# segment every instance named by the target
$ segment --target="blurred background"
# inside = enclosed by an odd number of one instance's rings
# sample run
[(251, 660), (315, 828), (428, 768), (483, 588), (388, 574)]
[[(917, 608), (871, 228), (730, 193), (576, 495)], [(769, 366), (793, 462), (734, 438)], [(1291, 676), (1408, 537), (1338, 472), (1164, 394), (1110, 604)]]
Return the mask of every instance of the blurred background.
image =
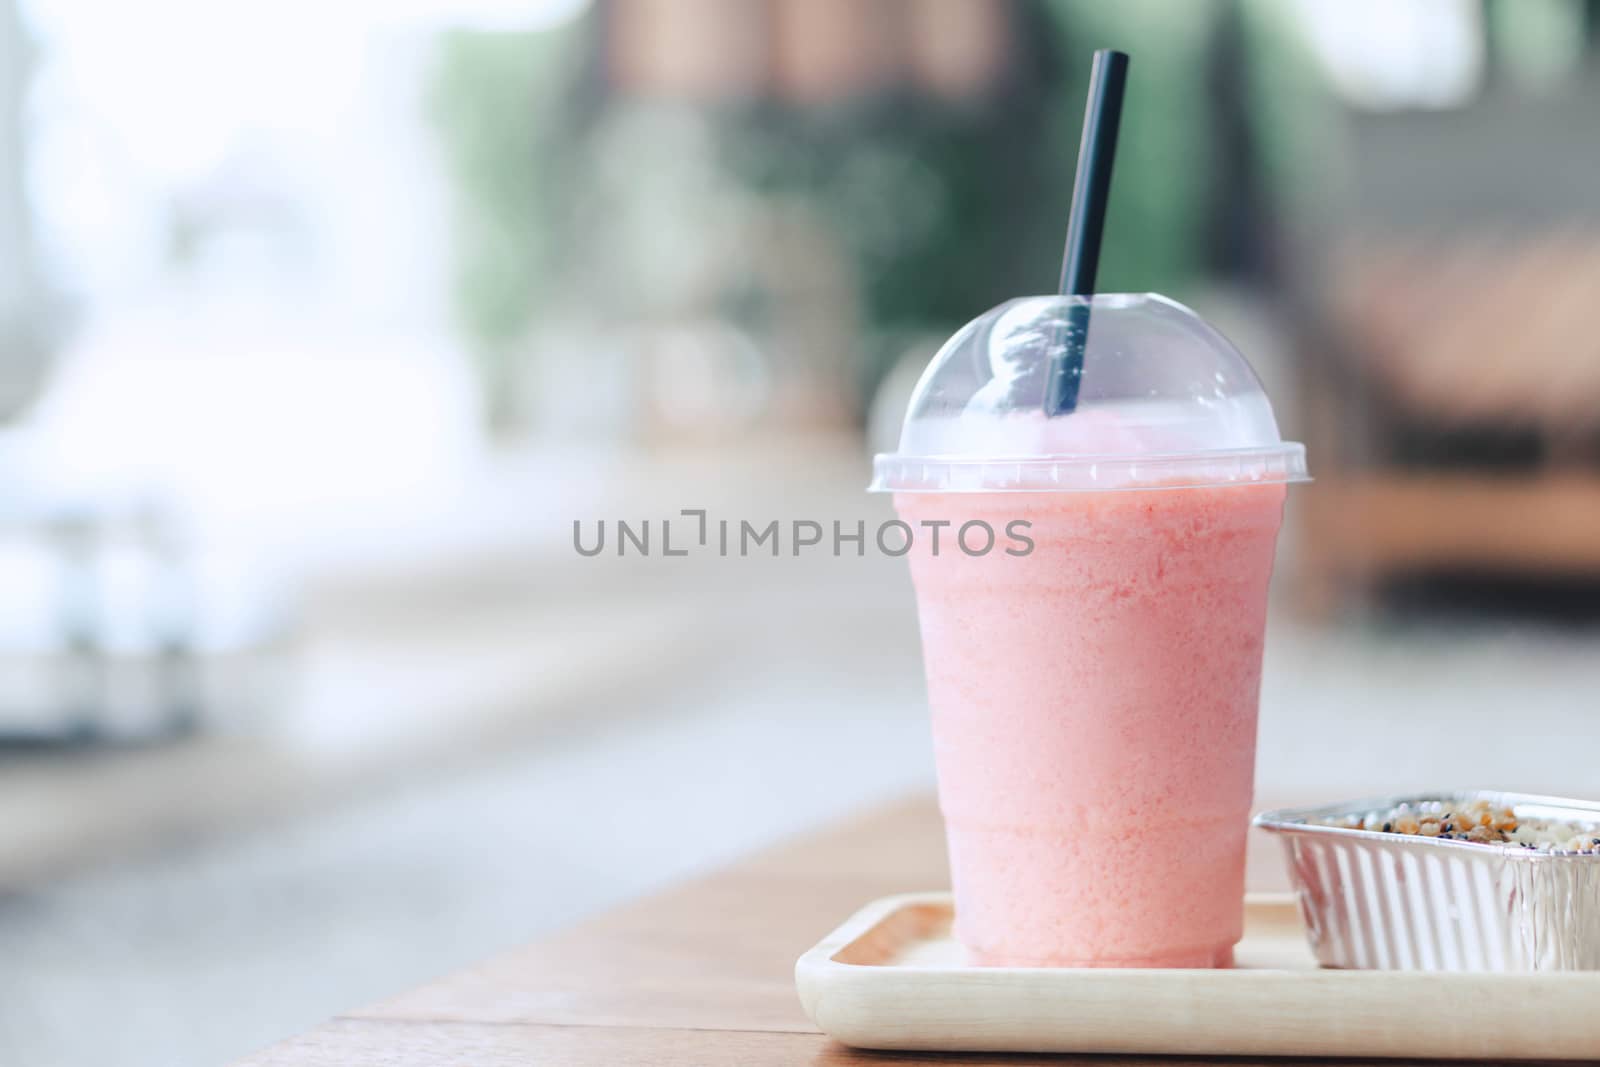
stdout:
[(1600, 3), (1595, 0), (590, 0), (406, 0), (383, 3), (0, 0), (0, 1026), (4, 1064), (212, 1064), (872, 801), (932, 786), (913, 602), (903, 562), (889, 557), (580, 557), (572, 522), (661, 519), (694, 507), (731, 520), (883, 520), (888, 503), (863, 494), (872, 450), (888, 446), (916, 373), (950, 331), (1002, 299), (1054, 286), (1091, 51), (1118, 46), (1134, 56), (1100, 286), (1170, 293), (1212, 319), (1252, 358), (1319, 480), (1292, 493), (1267, 650), (1258, 794), (1303, 799), (1461, 783), (1600, 795), (1593, 744), (1600, 679), (1600, 346), (1590, 318), (1600, 275)]

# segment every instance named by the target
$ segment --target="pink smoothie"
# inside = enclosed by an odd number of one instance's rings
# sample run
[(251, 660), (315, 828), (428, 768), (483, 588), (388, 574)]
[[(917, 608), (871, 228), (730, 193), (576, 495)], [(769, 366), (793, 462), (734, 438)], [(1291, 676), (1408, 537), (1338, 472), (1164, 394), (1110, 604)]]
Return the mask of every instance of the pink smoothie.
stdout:
[[(1228, 965), (1241, 932), (1245, 839), (1250, 808), (1267, 590), (1286, 488), (1281, 484), (1090, 493), (897, 494), (896, 509), (918, 532), (910, 560), (918, 599), (942, 810), (945, 817), (960, 939), (976, 963), (994, 965), (1205, 967)], [(1002, 536), (986, 556), (966, 556), (950, 536), (970, 519), (983, 519)], [(1032, 554), (1007, 556), (1004, 530), (1015, 519), (1031, 521)], [(951, 520), (934, 557), (922, 520)]]

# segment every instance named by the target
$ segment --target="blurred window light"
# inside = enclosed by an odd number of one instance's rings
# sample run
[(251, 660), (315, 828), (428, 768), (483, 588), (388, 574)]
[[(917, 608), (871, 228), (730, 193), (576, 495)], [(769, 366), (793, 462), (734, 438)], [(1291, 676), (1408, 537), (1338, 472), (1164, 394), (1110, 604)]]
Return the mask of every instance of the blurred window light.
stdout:
[(1446, 109), (1467, 103), (1480, 87), (1485, 69), (1486, 52), (1482, 0), (1296, 0), (1295, 9), (1305, 36), (1338, 92), (1350, 103), (1369, 110)]
[(536, 32), (555, 28), (577, 19), (592, 7), (592, 0), (367, 0), (363, 4), (351, 5), (365, 8), (367, 16), (376, 21), (399, 18), (431, 23), (444, 27), (480, 32)]
[(168, 254), (173, 207), (185, 194), (228, 178), (230, 161), (254, 160), (231, 174), (259, 187), (273, 164), (286, 170), (278, 179), (314, 179), (316, 165), (331, 149), (348, 141), (366, 65), (361, 28), (341, 18), (296, 18), (277, 7), (259, 10), (196, 0), (155, 0), (137, 5), (105, 5), (86, 0), (27, 0), (22, 14), (38, 46), (38, 67), (28, 99), (28, 197), (51, 268), (79, 295), (93, 300), (158, 275)]
[[(340, 4), (315, 8), (316, 21), (330, 15), (345, 21), (374, 28), (391, 27), (462, 30), (485, 33), (510, 33), (537, 32), (557, 28), (579, 18), (593, 7), (593, 0), (341, 0)], [(282, 12), (285, 5), (281, 2), (268, 9)], [(308, 0), (291, 0), (308, 4), (307, 17), (312, 15)]]
[(1493, 57), (1498, 69), (1503, 69), (1510, 81), (1520, 87), (1538, 92), (1554, 88), (1581, 68), (1586, 40), (1584, 3), (1580, 0), (1519, 0), (1515, 3), (1497, 3), (1490, 7), (1495, 53)]
[(338, 136), (345, 102), (361, 76), (361, 25), (344, 12), (324, 18), (304, 2), (259, 8), (194, 0), (154, 0), (136, 5), (109, 5), (87, 0), (24, 0), (24, 21), (40, 42), (41, 61), (33, 113), (53, 120), (65, 110), (68, 121), (114, 135), (115, 147), (131, 163), (161, 180), (180, 181), (206, 174), (220, 162), (239, 129), (264, 129), (294, 135)]
[[(215, 186), (251, 181), (288, 189), (335, 184), (355, 173), (343, 160), (362, 135), (393, 140), (391, 116), (370, 114), (375, 94), (401, 95), (407, 86), (391, 84), (421, 63), (432, 34), (448, 29), (533, 32), (576, 19), (591, 0), (363, 0), (332, 5), (290, 0), (267, 6), (192, 0), (154, 0), (128, 5), (86, 0), (19, 0), (24, 34), (37, 44), (37, 61), (27, 93), (27, 197), (53, 270), (95, 295), (158, 269), (175, 200)], [(397, 99), (393, 111), (411, 106)]]
[(23, 137), (20, 103), (25, 82), (29, 48), (20, 27), (5, 3), (0, 2), (0, 337), (13, 318), (21, 315), (32, 293), (33, 281), (24, 253), (30, 242), (29, 225), (18, 182), (17, 158)]
[(142, 322), (121, 314), (100, 329), (91, 324), (73, 341), (53, 382), (25, 422), (28, 472), (55, 493), (97, 502), (147, 498), (169, 502), (196, 536), (210, 542), (261, 546), (280, 558), (312, 560), (355, 544), (371, 546), (449, 509), (478, 468), (477, 393), (463, 360), (431, 340), (335, 333), (326, 323), (276, 327), (232, 309), (212, 317), (175, 306), (152, 308)]

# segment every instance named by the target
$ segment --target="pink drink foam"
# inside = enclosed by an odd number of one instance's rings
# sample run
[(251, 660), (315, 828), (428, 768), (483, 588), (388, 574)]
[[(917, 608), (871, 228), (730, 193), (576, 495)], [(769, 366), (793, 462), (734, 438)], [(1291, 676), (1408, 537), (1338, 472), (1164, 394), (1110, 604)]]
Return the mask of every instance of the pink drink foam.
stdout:
[[(1098, 493), (899, 494), (895, 503), (905, 521), (951, 520), (936, 557), (922, 527), (910, 558), (918, 597), (942, 811), (945, 817), (960, 939), (979, 965), (1225, 967), (1241, 934), (1245, 838), (1250, 807), (1267, 589), (1285, 492), (1281, 484)], [(1003, 539), (985, 556), (966, 556), (954, 543), (954, 532), (968, 519), (985, 519)], [(1035, 549), (1024, 558), (1005, 555), (1003, 531), (1012, 519), (1028, 519)]]

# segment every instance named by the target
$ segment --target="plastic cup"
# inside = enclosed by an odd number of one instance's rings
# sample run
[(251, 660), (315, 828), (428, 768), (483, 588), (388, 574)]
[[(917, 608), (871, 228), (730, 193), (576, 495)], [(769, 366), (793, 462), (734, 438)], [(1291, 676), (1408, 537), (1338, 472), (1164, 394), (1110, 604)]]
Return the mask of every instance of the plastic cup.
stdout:
[[(941, 348), (914, 391), (897, 453), (877, 456), (872, 490), (888, 492), (914, 536), (910, 559), (917, 601), (959, 937), (973, 962), (983, 965), (1225, 967), (1241, 934), (1245, 845), (1251, 797), (1267, 592), (1287, 484), (1306, 479), (1303, 446), (1281, 440), (1269, 401), (1242, 354), (1194, 312), (1160, 295), (1119, 295), (1014, 299), (973, 321)], [(1043, 404), (1052, 366), (1085, 306), (1091, 309), (1077, 407), (1068, 415), (1046, 417)]]

